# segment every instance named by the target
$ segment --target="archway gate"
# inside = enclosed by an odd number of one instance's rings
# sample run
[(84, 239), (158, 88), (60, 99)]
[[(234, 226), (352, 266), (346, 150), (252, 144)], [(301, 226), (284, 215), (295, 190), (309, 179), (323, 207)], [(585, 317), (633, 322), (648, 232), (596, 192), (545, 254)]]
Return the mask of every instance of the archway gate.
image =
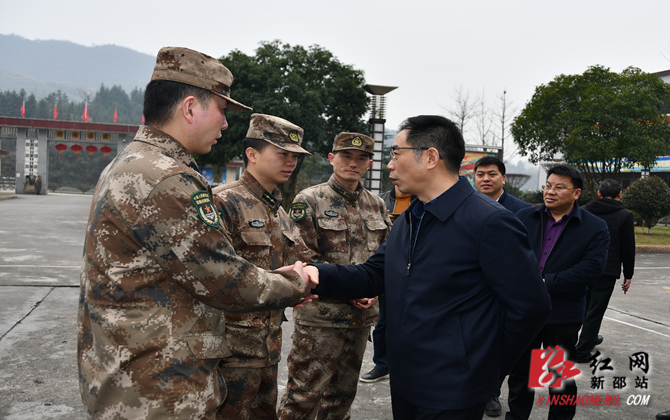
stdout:
[(94, 145), (99, 149), (106, 145), (108, 146), (115, 145), (117, 154), (125, 145), (132, 140), (139, 127), (135, 125), (107, 124), (35, 119), (0, 117), (0, 139), (16, 139), (16, 171), (15, 190), (17, 194), (25, 194), (26, 176), (42, 176), (42, 193), (46, 194), (48, 190), (48, 153), (50, 147), (54, 147), (58, 143), (78, 143), (84, 149), (89, 145)]

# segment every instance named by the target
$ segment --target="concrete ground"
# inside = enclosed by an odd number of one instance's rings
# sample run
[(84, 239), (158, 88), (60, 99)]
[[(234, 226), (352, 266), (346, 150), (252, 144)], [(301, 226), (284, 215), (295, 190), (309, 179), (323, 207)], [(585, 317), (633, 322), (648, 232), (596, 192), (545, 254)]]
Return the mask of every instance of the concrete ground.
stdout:
[[(79, 276), (84, 234), (91, 196), (50, 194), (46, 196), (21, 195), (16, 199), (0, 201), (0, 418), (9, 420), (48, 419), (85, 419), (78, 389), (76, 357), (76, 319)], [(653, 419), (656, 413), (670, 409), (670, 351), (670, 254), (652, 253), (638, 253), (632, 288), (626, 295), (616, 289), (601, 330), (605, 342), (597, 348), (605, 358), (610, 358), (614, 370), (596, 371), (596, 376), (604, 376), (604, 390), (591, 390), (592, 373), (588, 364), (577, 364), (582, 373), (577, 379), (580, 394), (619, 395), (619, 405), (577, 407), (577, 419)], [(373, 384), (359, 384), (357, 396), (352, 408), (352, 419), (391, 419), (389, 379)], [(649, 356), (649, 369), (646, 374), (638, 368), (630, 369), (630, 355), (645, 351)], [(293, 323), (284, 324), (284, 356), (288, 353)], [(282, 393), (286, 383), (286, 365), (284, 359), (280, 364), (279, 388)], [(547, 406), (534, 407), (532, 419), (546, 419)], [(372, 346), (368, 346), (362, 372), (372, 369)], [(627, 383), (623, 389), (614, 389), (614, 377), (624, 377)], [(506, 408), (506, 387), (503, 386), (502, 404)], [(291, 309), (286, 313), (291, 319)]]

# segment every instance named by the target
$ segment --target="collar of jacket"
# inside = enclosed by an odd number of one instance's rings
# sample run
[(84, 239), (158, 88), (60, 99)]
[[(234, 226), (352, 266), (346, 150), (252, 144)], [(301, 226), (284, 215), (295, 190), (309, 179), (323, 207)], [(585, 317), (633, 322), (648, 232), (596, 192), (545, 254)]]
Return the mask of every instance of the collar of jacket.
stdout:
[[(431, 205), (425, 208), (425, 212), (430, 213), (443, 222), (453, 214), (456, 210), (470, 195), (474, 193), (474, 189), (465, 177), (459, 175), (459, 181), (436, 198)], [(419, 201), (418, 199), (412, 201), (408, 209), (404, 214), (407, 222), (409, 223), (409, 218), (413, 209)]]
[(140, 126), (133, 141), (137, 141), (146, 143), (161, 149), (164, 154), (169, 156), (181, 163), (192, 168), (199, 173), (199, 169), (193, 157), (183, 145), (175, 139), (166, 133), (156, 128), (148, 126)]
[(276, 186), (272, 193), (268, 192), (264, 188), (249, 171), (245, 170), (239, 180), (251, 193), (262, 201), (274, 212), (279, 208), (282, 202), (282, 198), (280, 190)]
[[(566, 221), (566, 225), (570, 220), (575, 219), (581, 224), (584, 210), (580, 208), (577, 202), (575, 202), (575, 207), (574, 209)], [(543, 204), (534, 208), (533, 209), (533, 215), (536, 217), (540, 217), (543, 222), (546, 222), (547, 218), (545, 211), (546, 207), (545, 204)]]
[(353, 202), (357, 201), (363, 188), (359, 180), (356, 191), (352, 192), (343, 187), (336, 178), (334, 174), (332, 174), (328, 181), (328, 185), (337, 193), (342, 196), (347, 200)]

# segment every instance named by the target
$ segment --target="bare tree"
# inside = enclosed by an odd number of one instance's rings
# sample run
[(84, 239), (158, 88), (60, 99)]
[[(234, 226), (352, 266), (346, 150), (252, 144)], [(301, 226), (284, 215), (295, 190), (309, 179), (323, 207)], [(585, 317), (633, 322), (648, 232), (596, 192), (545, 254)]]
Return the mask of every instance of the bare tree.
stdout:
[(468, 122), (476, 116), (477, 105), (476, 100), (472, 99), (469, 92), (464, 92), (463, 87), (460, 86), (454, 90), (454, 94), (451, 98), (455, 103), (452, 108), (446, 110), (460, 129), (464, 137), (466, 132), (465, 128)]
[(89, 88), (81, 87), (83, 86), (79, 86), (75, 88), (78, 95), (79, 95), (83, 103), (84, 102), (91, 102), (93, 96), (95, 92)]
[(485, 95), (483, 89), (481, 96), (475, 100), (476, 110), (474, 117), (476, 120), (476, 128), (478, 137), (477, 139), (477, 143), (487, 146), (491, 146), (495, 145), (496, 141), (493, 130), (493, 116), (490, 109), (486, 106)]
[(494, 136), (502, 148), (503, 160), (508, 161), (518, 155), (518, 147), (513, 144), (511, 149), (507, 149), (505, 146), (508, 134), (508, 127), (512, 120), (518, 109), (513, 106), (513, 102), (508, 102), (506, 96), (506, 89), (502, 95), (497, 96), (497, 105), (496, 109), (493, 113), (495, 118), (495, 124), (496, 128)]

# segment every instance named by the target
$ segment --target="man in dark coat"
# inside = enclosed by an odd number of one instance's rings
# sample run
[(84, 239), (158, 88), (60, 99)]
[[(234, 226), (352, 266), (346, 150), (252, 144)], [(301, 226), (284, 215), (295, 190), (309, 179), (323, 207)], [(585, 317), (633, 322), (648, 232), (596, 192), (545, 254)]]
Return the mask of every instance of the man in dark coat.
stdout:
[(622, 287), (625, 294), (630, 286), (634, 270), (635, 256), (634, 215), (626, 209), (620, 201), (622, 194), (620, 183), (608, 178), (600, 184), (598, 194), (599, 198), (588, 203), (583, 209), (603, 219), (607, 224), (610, 236), (610, 242), (607, 261), (604, 273), (597, 281), (590, 286), (587, 296), (587, 308), (576, 350), (576, 356), (577, 362), (588, 362), (594, 347), (602, 342), (602, 337), (598, 335), (601, 324), (617, 279), (621, 277), (621, 268), (623, 263), (624, 281)]
[(530, 204), (507, 193), (504, 187), (506, 180), (506, 168), (503, 162), (498, 158), (491, 156), (486, 156), (479, 159), (475, 164), (474, 173), (475, 171), (475, 187), (482, 193), (497, 201), (506, 208), (514, 213), (523, 208), (531, 207)]
[[(530, 204), (507, 193), (504, 187), (506, 180), (506, 168), (503, 162), (499, 159), (493, 156), (486, 156), (481, 158), (475, 163), (474, 172), (475, 177), (474, 180), (475, 186), (481, 193), (486, 195), (499, 203), (504, 207), (514, 213), (521, 209), (531, 207)], [(485, 414), (490, 417), (499, 417), (502, 413), (502, 408), (498, 397), (500, 390), (493, 394), (485, 409)], [(500, 383), (504, 382), (504, 377), (502, 377)]]
[(499, 378), (510, 370), (516, 360), (543, 325), (550, 311), (549, 297), (523, 226), (513, 214), (472, 188), (468, 180), (458, 175), (465, 151), (463, 137), (455, 124), (442, 116), (417, 116), (404, 121), (391, 149), (390, 178), (402, 193), (417, 195), (416, 199), (396, 221), (388, 239), (369, 260), (359, 265), (316, 264), (320, 272), (319, 296), (363, 297), (385, 294), (387, 307), (387, 347), (389, 368), (393, 375), (391, 390), (393, 417), (397, 419), (481, 419), (489, 397), (499, 390)]
[[(575, 346), (585, 311), (587, 287), (603, 274), (609, 243), (609, 235), (605, 222), (580, 208), (577, 203), (583, 187), (583, 181), (579, 172), (568, 166), (560, 165), (549, 169), (546, 184), (543, 189), (544, 205), (520, 210), (516, 215), (526, 227), (538, 264), (551, 298), (552, 308), (549, 319), (514, 367), (508, 379), (509, 393), (509, 411), (506, 415), (506, 420), (528, 420), (534, 403), (534, 389), (529, 387), (530, 369), (532, 350), (560, 346), (568, 360), (574, 362)], [(550, 405), (549, 419), (573, 419), (576, 408), (575, 404), (557, 405)], [(577, 395), (577, 387), (574, 379), (563, 380), (563, 388), (549, 388), (550, 395), (565, 395), (573, 397)]]

